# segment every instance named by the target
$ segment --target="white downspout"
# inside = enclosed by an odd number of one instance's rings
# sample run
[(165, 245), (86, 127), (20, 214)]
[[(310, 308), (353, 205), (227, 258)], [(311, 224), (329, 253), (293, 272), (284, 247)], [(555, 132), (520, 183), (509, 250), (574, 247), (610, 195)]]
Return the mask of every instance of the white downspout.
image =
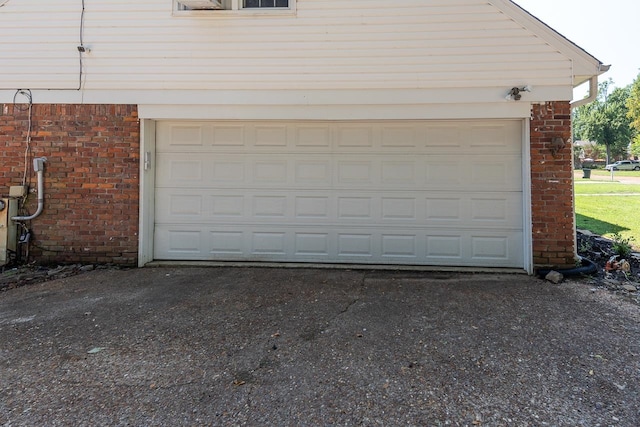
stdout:
[[(589, 93), (587, 97), (583, 99), (578, 100), (571, 103), (571, 108), (577, 108), (595, 101), (598, 95), (598, 75), (597, 75), (590, 78), (589, 83)], [(602, 63), (599, 67), (599, 72), (602, 73), (606, 72), (610, 69), (610, 65), (602, 65)]]
[(587, 97), (573, 102), (571, 104), (572, 109), (580, 107), (580, 106), (588, 104), (592, 102), (597, 98), (598, 92), (598, 76), (593, 76), (589, 81), (589, 93)]
[(47, 160), (46, 157), (34, 158), (34, 169), (37, 174), (37, 198), (38, 203), (36, 212), (29, 216), (20, 216), (10, 217), (14, 221), (28, 221), (34, 219), (39, 216), (42, 212), (44, 207), (44, 189), (43, 174), (44, 164)]

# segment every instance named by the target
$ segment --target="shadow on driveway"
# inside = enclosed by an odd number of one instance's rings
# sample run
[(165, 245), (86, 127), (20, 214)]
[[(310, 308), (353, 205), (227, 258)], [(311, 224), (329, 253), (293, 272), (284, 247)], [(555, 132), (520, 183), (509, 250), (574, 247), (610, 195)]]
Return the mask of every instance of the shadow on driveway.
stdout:
[(100, 270), (69, 278), (20, 288), (0, 294), (0, 425), (248, 425), (252, 426), (453, 425), (557, 426), (640, 425), (640, 308), (580, 283), (551, 284), (522, 275), (459, 274), (299, 269), (225, 268), (155, 268), (123, 271)]

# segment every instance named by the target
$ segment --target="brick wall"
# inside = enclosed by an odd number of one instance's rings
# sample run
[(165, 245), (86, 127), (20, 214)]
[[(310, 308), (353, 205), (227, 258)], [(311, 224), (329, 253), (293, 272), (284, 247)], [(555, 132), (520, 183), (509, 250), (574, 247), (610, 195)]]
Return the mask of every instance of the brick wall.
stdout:
[[(572, 150), (571, 137), (571, 108), (569, 102), (550, 102), (533, 106), (530, 129), (531, 134), (530, 149), (531, 154), (533, 259), (535, 266), (551, 266), (563, 268), (575, 266), (574, 260), (575, 250), (573, 200), (573, 189)], [(556, 152), (552, 152), (554, 138), (561, 138), (566, 144)]]
[[(43, 214), (27, 224), (32, 232), (32, 244), (30, 248), (30, 258), (40, 263), (67, 262), (136, 264), (138, 241), (139, 157), (139, 125), (136, 105), (42, 105), (34, 104), (32, 111), (32, 128), (31, 157), (47, 157), (44, 176), (45, 202)], [(11, 185), (22, 184), (28, 120), (28, 112), (25, 105), (0, 104), (0, 196), (7, 196)], [(29, 214), (36, 210), (36, 196), (31, 194), (27, 203)], [(36, 188), (36, 175), (30, 171), (28, 177), (32, 189)]]

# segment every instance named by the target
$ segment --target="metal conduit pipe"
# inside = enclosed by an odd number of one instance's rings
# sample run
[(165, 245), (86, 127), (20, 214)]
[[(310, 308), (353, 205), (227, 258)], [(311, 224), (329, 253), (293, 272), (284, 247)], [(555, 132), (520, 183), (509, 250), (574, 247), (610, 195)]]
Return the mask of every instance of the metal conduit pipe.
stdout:
[(37, 203), (38, 201), (37, 209), (35, 213), (29, 216), (17, 216), (10, 218), (14, 221), (28, 221), (34, 219), (39, 216), (42, 212), (44, 207), (44, 183), (43, 174), (44, 164), (47, 159), (46, 157), (34, 158), (34, 170), (37, 174)]

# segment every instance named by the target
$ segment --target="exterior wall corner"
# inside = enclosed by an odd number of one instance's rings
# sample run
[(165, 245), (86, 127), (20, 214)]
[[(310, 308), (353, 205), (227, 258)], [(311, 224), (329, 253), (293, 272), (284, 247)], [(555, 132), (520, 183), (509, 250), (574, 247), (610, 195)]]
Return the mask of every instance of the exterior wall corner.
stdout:
[(571, 109), (569, 101), (557, 101), (532, 105), (530, 128), (532, 243), (533, 262), (535, 267), (549, 267), (566, 268), (575, 266), (575, 227), (571, 127)]

